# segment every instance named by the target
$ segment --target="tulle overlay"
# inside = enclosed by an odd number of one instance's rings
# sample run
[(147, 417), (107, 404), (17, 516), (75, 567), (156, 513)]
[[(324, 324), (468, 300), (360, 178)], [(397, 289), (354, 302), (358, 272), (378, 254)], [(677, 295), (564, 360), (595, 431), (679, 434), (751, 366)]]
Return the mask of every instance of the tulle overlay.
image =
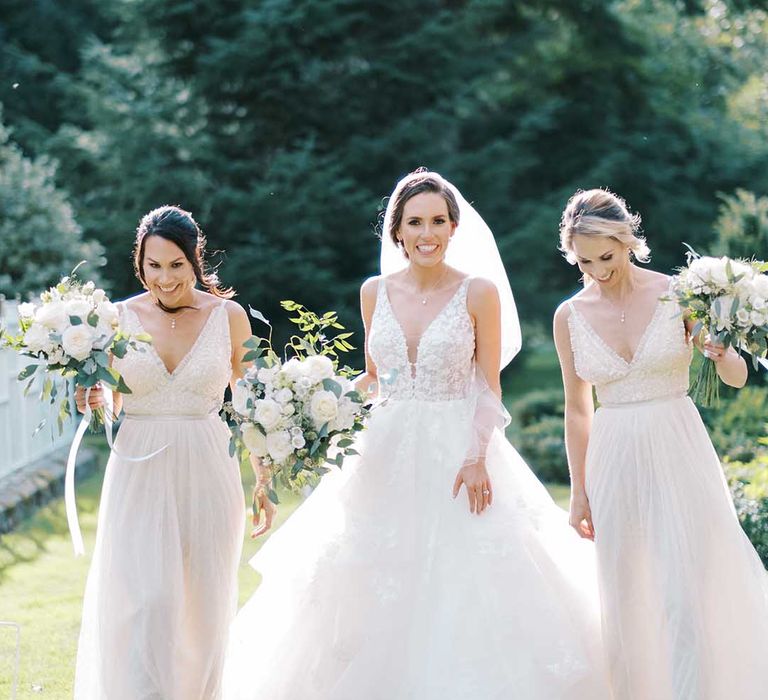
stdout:
[(481, 516), (470, 514), (464, 489), (455, 501), (451, 492), (458, 471), (480, 437), (474, 421), (485, 414), (472, 391), (474, 331), (466, 311), (466, 280), (420, 338), (416, 364), (408, 363), (405, 340), (387, 300), (382, 279), (369, 338), (369, 349), (377, 364), (385, 401), (374, 409), (368, 429), (358, 444), (361, 457), (328, 475), (294, 515), (269, 540), (251, 563), (264, 575), (262, 584), (234, 622), (225, 672), (224, 700), (510, 700), (600, 700), (606, 697), (602, 667), (596, 577), (591, 544), (581, 541), (567, 525), (567, 518), (497, 428), (491, 435), (486, 460), (494, 491), (494, 504)]
[(768, 578), (757, 554), (738, 523), (719, 462), (694, 404), (686, 397), (645, 404), (597, 410), (589, 445), (587, 486), (596, 532), (606, 639), (617, 698), (652, 698), (656, 700), (758, 700), (766, 696), (765, 651), (768, 647)]
[(566, 516), (499, 432), (489, 445), (488, 467), (495, 494), (495, 504), (481, 517), (470, 515), (464, 492), (454, 501), (450, 491), (469, 444), (472, 406), (464, 401), (429, 402), (414, 400), (390, 403), (377, 409), (362, 446), (363, 458), (328, 477), (251, 562), (265, 576), (259, 590), (239, 613), (232, 632), (225, 682), (225, 699), (315, 700), (498, 699), (598, 699), (604, 697), (599, 681), (599, 627), (594, 575), (589, 545), (580, 541), (567, 525)]
[[(226, 312), (216, 311), (180, 372), (169, 376), (157, 358), (147, 353), (126, 356), (120, 368), (135, 393), (124, 398), (128, 415), (121, 426), (105, 473), (95, 549), (86, 589), (77, 665), (75, 699), (83, 700), (219, 700), (228, 628), (236, 609), (236, 577), (244, 526), (244, 500), (237, 461), (228, 454), (229, 431), (216, 413), (229, 372), (229, 350)], [(120, 458), (148, 455), (165, 446), (159, 454), (139, 463)]]
[(766, 698), (765, 651), (768, 647), (768, 577), (758, 556), (739, 524), (719, 461), (696, 407), (686, 395), (691, 350), (677, 305), (660, 302), (631, 363), (607, 347), (576, 308), (571, 307), (570, 328), (576, 370), (583, 379), (595, 385), (601, 406), (595, 415), (587, 453), (586, 485), (595, 528), (605, 644), (614, 696), (618, 700), (759, 700)]

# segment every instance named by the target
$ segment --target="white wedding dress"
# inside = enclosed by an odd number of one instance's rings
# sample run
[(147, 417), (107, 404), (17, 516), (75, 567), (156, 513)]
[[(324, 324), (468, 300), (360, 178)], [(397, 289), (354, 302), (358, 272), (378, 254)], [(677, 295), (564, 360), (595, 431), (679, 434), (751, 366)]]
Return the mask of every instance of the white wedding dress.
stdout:
[[(131, 352), (114, 363), (133, 392), (124, 396), (125, 416), (107, 466), (101, 500), (96, 544), (87, 584), (78, 652), (75, 692), (75, 700), (219, 700), (228, 628), (236, 610), (238, 569), (245, 519), (244, 499), (237, 460), (228, 455), (229, 430), (217, 414), (231, 374), (231, 345), (227, 311), (222, 301), (212, 311), (194, 345), (171, 375), (153, 348)], [(131, 308), (121, 304), (121, 326), (132, 332), (141, 332), (140, 322)], [(148, 460), (133, 463), (120, 458), (149, 455), (165, 445), (166, 449)]]
[(581, 378), (595, 386), (601, 407), (596, 412), (586, 456), (586, 486), (592, 512), (599, 569), (604, 632), (615, 700), (764, 700), (768, 695), (768, 577), (758, 556), (739, 524), (719, 461), (696, 407), (686, 395), (691, 351), (678, 305), (661, 300), (630, 363), (606, 344), (571, 302), (569, 324), (576, 371)]
[(260, 588), (238, 614), (231, 635), (224, 681), (224, 700), (601, 700), (608, 697), (603, 669), (593, 548), (568, 526), (566, 513), (558, 507), (499, 430), (488, 446), (487, 465), (494, 490), (494, 503), (481, 517), (469, 513), (464, 489), (455, 501), (451, 489), (472, 440), (474, 403), (469, 395), (474, 373), (474, 328), (466, 307), (468, 280), (464, 282), (422, 335), (414, 368), (409, 365), (406, 340), (390, 306), (382, 278), (370, 330), (369, 349), (382, 379), (383, 403), (375, 408), (358, 447), (362, 455), (325, 477), (317, 489), (267, 542), (251, 563), (264, 575)]

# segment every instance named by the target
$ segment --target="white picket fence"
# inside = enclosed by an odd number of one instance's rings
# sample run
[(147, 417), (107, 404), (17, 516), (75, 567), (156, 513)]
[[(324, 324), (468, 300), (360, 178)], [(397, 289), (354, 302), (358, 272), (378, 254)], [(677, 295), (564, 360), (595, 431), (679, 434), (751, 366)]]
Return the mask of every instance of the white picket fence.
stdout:
[[(18, 374), (28, 363), (11, 350), (0, 348), (0, 478), (29, 463), (40, 459), (71, 442), (74, 431), (73, 422), (69, 421), (65, 425), (63, 434), (59, 436), (56, 424), (56, 413), (50, 406), (39, 401), (39, 389), (30, 391), (27, 397), (23, 395), (24, 383), (17, 380)], [(16, 332), (18, 322), (16, 302), (2, 301), (0, 305), (0, 323), (11, 331)], [(43, 418), (49, 419), (47, 425), (34, 436), (35, 429)]]

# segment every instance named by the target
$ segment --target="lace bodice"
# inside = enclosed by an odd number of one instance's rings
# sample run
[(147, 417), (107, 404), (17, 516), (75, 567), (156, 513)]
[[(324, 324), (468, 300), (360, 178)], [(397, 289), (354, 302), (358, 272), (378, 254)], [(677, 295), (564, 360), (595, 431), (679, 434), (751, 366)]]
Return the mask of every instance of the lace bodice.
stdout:
[(602, 405), (624, 404), (683, 395), (687, 392), (692, 349), (685, 336), (685, 330), (679, 306), (673, 302), (660, 300), (631, 361), (627, 362), (597, 334), (573, 303), (569, 302), (570, 313), (568, 321), (576, 373), (584, 380), (595, 386), (598, 400)]
[(378, 285), (377, 298), (369, 335), (368, 348), (377, 369), (382, 398), (407, 399), (411, 398), (440, 401), (462, 398), (467, 395), (474, 375), (475, 336), (473, 322), (467, 310), (467, 294), (470, 278), (463, 281), (455, 293), (423, 332), (418, 343), (415, 364), (409, 361), (406, 337), (391, 307), (386, 289), (386, 278), (382, 277)]
[[(191, 416), (204, 415), (218, 411), (221, 406), (225, 389), (231, 377), (231, 345), (228, 316), (223, 300), (211, 312), (194, 344), (173, 372), (170, 374), (153, 347), (141, 343), (138, 350), (129, 350), (124, 358), (114, 360), (114, 367), (121, 373), (132, 392), (123, 396), (123, 407), (127, 415), (178, 415)], [(121, 326), (131, 333), (142, 332), (141, 322), (135, 312), (124, 304), (120, 304)]]

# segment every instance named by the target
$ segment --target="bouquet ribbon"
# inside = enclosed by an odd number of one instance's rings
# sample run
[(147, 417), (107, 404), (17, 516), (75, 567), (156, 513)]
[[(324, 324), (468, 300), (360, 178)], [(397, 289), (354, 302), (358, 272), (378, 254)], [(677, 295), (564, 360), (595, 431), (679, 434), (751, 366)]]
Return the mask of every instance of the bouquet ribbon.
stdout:
[[(76, 557), (84, 554), (84, 546), (77, 513), (75, 493), (75, 474), (76, 460), (80, 445), (93, 416), (89, 403), (91, 388), (88, 387), (85, 394), (85, 409), (84, 414), (77, 428), (68, 456), (65, 473), (65, 507), (68, 525)], [(105, 406), (104, 425), (105, 433), (110, 450), (121, 459), (128, 462), (141, 462), (146, 461), (156, 456), (168, 448), (167, 444), (147, 455), (139, 457), (128, 457), (120, 454), (114, 449), (113, 430), (113, 418), (114, 401), (111, 389), (104, 387)]]

